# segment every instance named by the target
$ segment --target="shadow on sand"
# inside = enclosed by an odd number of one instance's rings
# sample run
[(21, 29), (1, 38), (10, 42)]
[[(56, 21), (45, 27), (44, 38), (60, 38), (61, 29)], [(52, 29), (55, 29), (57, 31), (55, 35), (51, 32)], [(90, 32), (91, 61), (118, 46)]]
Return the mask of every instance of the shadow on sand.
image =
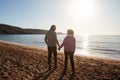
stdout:
[[(35, 77), (34, 78), (33, 80), (47, 80), (49, 76), (53, 73), (55, 73), (53, 72), (57, 69), (55, 68), (53, 69), (44, 71), (44, 72), (39, 74)], [(57, 80), (63, 80), (63, 77), (66, 76), (67, 80), (81, 80), (75, 75), (69, 75), (63, 72), (62, 72), (60, 76), (59, 76)]]
[(52, 70), (47, 70), (44, 72), (35, 77), (33, 80), (45, 80), (53, 73), (55, 69), (50, 69)]
[(63, 71), (60, 76), (57, 80), (62, 80), (62, 78), (66, 75)]
[(79, 80), (79, 78), (75, 75), (71, 75), (67, 76), (67, 73), (66, 75), (63, 71), (60, 76), (57, 80), (63, 80), (63, 77), (66, 76), (67, 78), (67, 80)]

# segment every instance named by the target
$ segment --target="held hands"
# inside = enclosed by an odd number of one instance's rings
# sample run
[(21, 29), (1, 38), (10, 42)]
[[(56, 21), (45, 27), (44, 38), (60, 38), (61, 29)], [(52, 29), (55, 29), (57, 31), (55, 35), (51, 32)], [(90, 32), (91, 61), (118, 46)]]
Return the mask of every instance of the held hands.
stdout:
[(58, 50), (60, 50), (61, 49), (59, 45)]

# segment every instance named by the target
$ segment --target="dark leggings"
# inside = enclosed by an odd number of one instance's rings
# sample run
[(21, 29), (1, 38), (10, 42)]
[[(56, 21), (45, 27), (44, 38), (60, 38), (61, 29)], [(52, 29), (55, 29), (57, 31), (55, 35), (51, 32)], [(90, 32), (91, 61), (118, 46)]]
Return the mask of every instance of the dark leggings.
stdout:
[(52, 54), (53, 52), (54, 58), (55, 66), (57, 66), (57, 47), (48, 47), (48, 63), (50, 66), (51, 62)]
[(70, 59), (72, 69), (72, 72), (75, 73), (74, 67), (74, 63), (73, 56), (74, 52), (68, 52), (64, 51), (65, 56), (64, 69), (65, 73), (67, 69), (68, 60), (68, 56)]

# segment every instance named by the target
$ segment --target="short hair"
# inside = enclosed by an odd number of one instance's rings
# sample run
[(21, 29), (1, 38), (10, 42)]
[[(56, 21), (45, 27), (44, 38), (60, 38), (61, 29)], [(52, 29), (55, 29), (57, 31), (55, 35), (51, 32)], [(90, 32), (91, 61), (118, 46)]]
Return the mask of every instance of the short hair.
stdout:
[(56, 25), (51, 25), (50, 30), (54, 30), (56, 27)]
[(72, 29), (68, 29), (67, 32), (68, 35), (74, 35), (74, 31)]

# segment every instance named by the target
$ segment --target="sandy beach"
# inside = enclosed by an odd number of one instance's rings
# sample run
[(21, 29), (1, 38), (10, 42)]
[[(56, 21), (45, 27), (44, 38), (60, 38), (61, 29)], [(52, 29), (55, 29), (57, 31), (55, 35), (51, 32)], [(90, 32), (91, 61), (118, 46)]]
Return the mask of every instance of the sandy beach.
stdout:
[(63, 75), (62, 72), (62, 71), (64, 64), (64, 56), (62, 53), (58, 53), (58, 68), (56, 69), (54, 69), (54, 61), (52, 61), (52, 69), (50, 70), (48, 70), (47, 57), (47, 50), (40, 48), (32, 47), (30, 46), (17, 44), (4, 42), (0, 42), (0, 80), (120, 80), (120, 60), (112, 60), (93, 58), (79, 56), (75, 56), (74, 58), (75, 64), (75, 69), (76, 73), (75, 76), (71, 76), (71, 68), (70, 63), (69, 61), (68, 67), (67, 74)]

